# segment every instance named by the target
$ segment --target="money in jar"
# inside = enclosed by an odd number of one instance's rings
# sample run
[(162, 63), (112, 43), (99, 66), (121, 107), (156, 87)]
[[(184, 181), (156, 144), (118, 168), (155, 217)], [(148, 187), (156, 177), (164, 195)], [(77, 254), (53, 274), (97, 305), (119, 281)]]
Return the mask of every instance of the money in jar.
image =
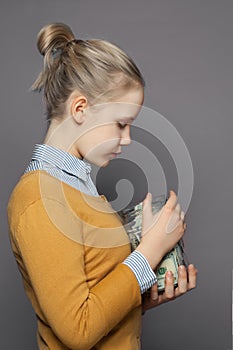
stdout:
[[(184, 249), (184, 243), (182, 239), (181, 239), (172, 250), (165, 255), (157, 267), (155, 271), (156, 276), (157, 280), (158, 290), (160, 292), (164, 291), (165, 287), (165, 275), (167, 271), (172, 271), (174, 279), (174, 286), (178, 286), (178, 269), (179, 265), (183, 265), (188, 266), (188, 261)], [(141, 237), (142, 225), (142, 211), (143, 205), (141, 201), (140, 203), (136, 205), (129, 208), (123, 209), (117, 212), (120, 217), (122, 223), (128, 235), (130, 242), (132, 252), (139, 245)], [(152, 211), (154, 215), (163, 207), (166, 202), (166, 198), (165, 195), (159, 195), (152, 198)]]

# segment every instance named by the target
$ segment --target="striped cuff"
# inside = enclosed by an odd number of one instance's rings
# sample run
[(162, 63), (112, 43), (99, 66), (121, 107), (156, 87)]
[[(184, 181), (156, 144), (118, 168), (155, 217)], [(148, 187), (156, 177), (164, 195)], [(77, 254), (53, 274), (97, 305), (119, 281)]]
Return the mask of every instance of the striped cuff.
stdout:
[(156, 276), (154, 272), (151, 268), (147, 260), (144, 256), (144, 255), (139, 252), (135, 250), (122, 262), (131, 268), (131, 269), (134, 273), (138, 281), (141, 290), (141, 294), (148, 290), (151, 286), (157, 282)]

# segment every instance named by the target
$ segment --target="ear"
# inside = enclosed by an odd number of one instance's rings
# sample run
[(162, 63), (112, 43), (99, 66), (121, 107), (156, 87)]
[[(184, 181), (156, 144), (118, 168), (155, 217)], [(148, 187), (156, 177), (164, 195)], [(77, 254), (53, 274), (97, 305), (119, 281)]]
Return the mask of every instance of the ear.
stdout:
[(81, 124), (84, 122), (85, 118), (85, 109), (87, 106), (87, 100), (85, 96), (79, 96), (74, 98), (71, 104), (71, 114), (74, 119), (75, 122), (79, 124)]

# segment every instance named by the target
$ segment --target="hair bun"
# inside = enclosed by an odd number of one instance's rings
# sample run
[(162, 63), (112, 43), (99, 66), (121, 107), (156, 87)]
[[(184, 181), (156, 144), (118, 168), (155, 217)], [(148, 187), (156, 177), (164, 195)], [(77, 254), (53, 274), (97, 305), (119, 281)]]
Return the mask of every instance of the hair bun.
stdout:
[(37, 39), (37, 47), (41, 55), (45, 56), (46, 53), (58, 48), (63, 47), (70, 41), (75, 39), (74, 35), (70, 27), (63, 23), (53, 23), (47, 25), (42, 28), (38, 34)]

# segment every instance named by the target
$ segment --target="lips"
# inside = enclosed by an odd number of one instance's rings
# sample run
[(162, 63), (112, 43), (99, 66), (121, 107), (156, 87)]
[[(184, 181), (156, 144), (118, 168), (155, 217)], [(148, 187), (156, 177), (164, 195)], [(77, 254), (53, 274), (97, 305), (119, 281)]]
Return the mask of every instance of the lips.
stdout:
[(110, 153), (110, 156), (115, 158), (116, 157), (120, 154), (122, 153), (120, 152), (116, 152), (118, 153)]

